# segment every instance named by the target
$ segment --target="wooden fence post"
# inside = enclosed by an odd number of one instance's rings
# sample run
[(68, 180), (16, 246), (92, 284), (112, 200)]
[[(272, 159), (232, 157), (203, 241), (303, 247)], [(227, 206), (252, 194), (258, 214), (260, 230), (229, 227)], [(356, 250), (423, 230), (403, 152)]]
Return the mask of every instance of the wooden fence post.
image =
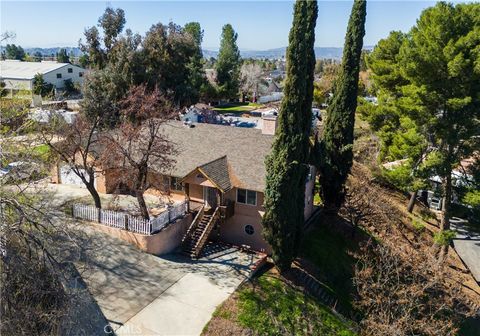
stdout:
[(128, 231), (128, 216), (126, 213), (124, 216), (124, 229)]

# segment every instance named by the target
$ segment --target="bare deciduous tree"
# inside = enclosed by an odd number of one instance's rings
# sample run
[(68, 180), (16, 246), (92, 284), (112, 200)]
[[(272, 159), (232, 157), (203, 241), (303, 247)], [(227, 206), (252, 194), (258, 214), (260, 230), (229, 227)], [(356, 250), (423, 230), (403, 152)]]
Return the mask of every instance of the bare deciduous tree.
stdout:
[(101, 208), (101, 201), (98, 193), (95, 187), (95, 175), (100, 172), (100, 163), (98, 159), (101, 155), (99, 143), (99, 138), (97, 134), (100, 124), (100, 117), (88, 118), (80, 113), (72, 125), (68, 125), (60, 121), (55, 122), (51, 125), (43, 127), (41, 132), (44, 143), (48, 145), (52, 150), (69, 168), (73, 173), (79, 177), (91, 195), (97, 208)]
[(142, 85), (131, 89), (121, 104), (121, 123), (116, 130), (104, 133), (102, 138), (106, 145), (103, 158), (107, 168), (118, 170), (120, 179), (134, 191), (138, 202), (141, 214), (145, 219), (149, 219), (149, 213), (144, 198), (144, 194), (147, 189), (158, 186), (158, 179), (152, 176), (151, 167), (156, 167), (156, 170), (168, 171), (174, 163), (173, 155), (175, 152), (173, 144), (168, 140), (162, 131), (162, 125), (173, 117), (175, 113), (173, 106), (157, 89), (150, 91)]
[(20, 201), (15, 199), (14, 195), (1, 192), (0, 199), (0, 214), (2, 239), (1, 244), (0, 269), (1, 279), (0, 292), (1, 298), (0, 313), (2, 317), (0, 324), (0, 333), (7, 335), (33, 334), (38, 335), (50, 335), (58, 332), (60, 320), (64, 315), (64, 310), (67, 302), (66, 294), (58, 277), (58, 266), (46, 247), (44, 236), (48, 232), (49, 226), (40, 220), (41, 213), (33, 208), (31, 204), (25, 204), (25, 197)]
[(244, 94), (250, 94), (255, 95), (258, 91), (258, 85), (260, 84), (262, 75), (262, 69), (260, 65), (256, 63), (243, 63), (240, 70), (241, 90)]

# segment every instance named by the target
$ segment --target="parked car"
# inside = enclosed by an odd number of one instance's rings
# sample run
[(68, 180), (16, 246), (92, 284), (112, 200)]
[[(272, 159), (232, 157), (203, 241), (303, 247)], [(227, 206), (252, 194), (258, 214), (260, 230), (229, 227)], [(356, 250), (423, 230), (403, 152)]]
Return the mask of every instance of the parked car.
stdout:
[(242, 121), (244, 122), (240, 122), (236, 123), (236, 127), (251, 128), (255, 127), (256, 125), (256, 124), (252, 122), (248, 122)]
[(438, 197), (432, 197), (429, 202), (429, 207), (432, 209), (437, 210), (441, 210), (442, 208), (442, 199)]

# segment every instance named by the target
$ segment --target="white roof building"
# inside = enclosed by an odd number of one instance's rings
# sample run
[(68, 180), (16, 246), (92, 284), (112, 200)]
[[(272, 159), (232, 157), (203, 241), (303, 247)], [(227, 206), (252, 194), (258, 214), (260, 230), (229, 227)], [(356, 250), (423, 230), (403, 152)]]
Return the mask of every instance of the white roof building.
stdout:
[(33, 86), (33, 79), (36, 74), (42, 74), (45, 81), (54, 85), (55, 87), (60, 89), (64, 87), (64, 82), (69, 79), (74, 83), (82, 83), (85, 69), (69, 63), (58, 63), (54, 61), (30, 62), (26, 62), (14, 60), (6, 60), (4, 61), (0, 61), (0, 78), (6, 85), (6, 89), (17, 90), (31, 90)]

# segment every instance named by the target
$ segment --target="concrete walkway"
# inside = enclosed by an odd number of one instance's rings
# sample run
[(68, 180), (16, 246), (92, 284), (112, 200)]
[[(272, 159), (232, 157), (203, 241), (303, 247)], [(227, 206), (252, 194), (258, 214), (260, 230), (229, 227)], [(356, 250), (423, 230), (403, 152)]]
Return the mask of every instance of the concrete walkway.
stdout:
[(178, 254), (159, 257), (147, 254), (124, 242), (96, 230), (88, 224), (77, 225), (75, 230), (81, 231), (74, 235), (77, 245), (68, 251), (71, 255), (77, 268), (93, 297), (116, 334), (123, 335), (199, 335), (217, 306), (225, 300), (250, 273), (250, 267), (260, 259), (257, 255), (247, 254), (230, 247), (211, 245), (206, 249), (206, 256), (196, 261)]
[(480, 233), (472, 231), (466, 226), (459, 224), (451, 224), (452, 229), (454, 229), (457, 233), (456, 237), (453, 241), (454, 247), (457, 252), (463, 261), (467, 266), (471, 272), (474, 277), (476, 281), (480, 283)]

